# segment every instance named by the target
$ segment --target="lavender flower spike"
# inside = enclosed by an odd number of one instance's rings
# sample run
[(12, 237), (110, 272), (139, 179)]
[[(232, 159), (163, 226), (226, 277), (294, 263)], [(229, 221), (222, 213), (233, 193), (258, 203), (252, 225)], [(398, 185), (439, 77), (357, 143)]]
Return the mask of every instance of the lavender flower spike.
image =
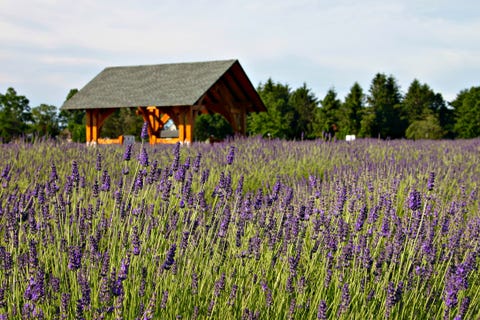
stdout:
[(132, 152), (133, 144), (127, 144), (123, 157), (123, 160), (126, 161), (130, 161)]
[(145, 140), (147, 140), (149, 138), (148, 129), (148, 123), (145, 121), (143, 124), (141, 132), (141, 137), (142, 141)]
[(149, 166), (149, 161), (148, 154), (145, 148), (143, 147), (142, 146), (141, 152), (138, 159), (141, 165), (145, 167)]
[(227, 156), (227, 164), (230, 165), (233, 163), (234, 159), (235, 152), (235, 148), (234, 146), (230, 146), (230, 150)]
[(174, 259), (176, 249), (176, 245), (174, 242), (170, 248), (167, 254), (167, 256), (162, 266), (164, 270), (169, 270), (174, 263), (175, 262)]

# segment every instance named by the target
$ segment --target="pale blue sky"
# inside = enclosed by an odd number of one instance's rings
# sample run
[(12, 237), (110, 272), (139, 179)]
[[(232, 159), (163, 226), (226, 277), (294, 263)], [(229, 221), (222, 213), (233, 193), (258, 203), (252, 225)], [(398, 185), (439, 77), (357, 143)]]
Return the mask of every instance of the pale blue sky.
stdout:
[(366, 93), (375, 74), (379, 72), (394, 76), (404, 93), (414, 78), (428, 84), (433, 90), (442, 94), (447, 101), (453, 100), (461, 90), (480, 85), (480, 2), (463, 0), (450, 1), (442, 0), (266, 0), (217, 1), (209, 0), (126, 1), (118, 0), (0, 0), (0, 92), (4, 94), (8, 87), (14, 87), (18, 93), (27, 97), (32, 108), (44, 102), (60, 107), (71, 88), (81, 88), (107, 66), (151, 64), (229, 59), (238, 59), (255, 87), (269, 78), (295, 89), (305, 83), (320, 100), (332, 86), (336, 91), (342, 100), (356, 80)]

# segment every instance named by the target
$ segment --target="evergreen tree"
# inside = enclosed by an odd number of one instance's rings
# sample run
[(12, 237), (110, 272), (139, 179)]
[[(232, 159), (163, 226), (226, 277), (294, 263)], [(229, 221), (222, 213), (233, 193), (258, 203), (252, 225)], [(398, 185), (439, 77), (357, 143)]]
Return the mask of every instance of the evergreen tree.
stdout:
[(361, 127), (361, 121), (365, 106), (365, 96), (361, 87), (356, 81), (350, 90), (350, 91), (346, 97), (344, 102), (341, 107), (340, 118), (340, 138), (344, 138), (348, 134), (359, 135)]
[(247, 130), (250, 135), (257, 135), (259, 134), (265, 137), (291, 139), (295, 137), (295, 122), (298, 117), (297, 111), (295, 109), (289, 102), (291, 94), (290, 86), (277, 83), (275, 83), (269, 78), (265, 84), (260, 84), (257, 90), (267, 109), (267, 112), (253, 113), (248, 116), (247, 123)]
[(330, 88), (327, 92), (324, 98), (321, 102), (321, 107), (319, 113), (318, 127), (317, 132), (320, 131), (325, 135), (329, 135), (331, 137), (338, 135), (341, 116), (341, 108), (342, 104), (340, 100), (337, 98), (337, 94), (334, 88)]
[(406, 125), (406, 121), (402, 117), (400, 108), (401, 96), (399, 87), (396, 80), (393, 76), (387, 76), (384, 74), (378, 73), (372, 81), (367, 99), (368, 104), (372, 108), (373, 116), (373, 123), (371, 124), (372, 136), (378, 136), (382, 138), (400, 138), (404, 136)]
[(315, 116), (318, 106), (318, 100), (309, 88), (308, 89), (305, 82), (301, 87), (292, 92), (290, 96), (289, 103), (295, 108), (297, 116), (295, 123), (294, 137), (298, 139), (299, 138), (313, 139), (315, 136), (314, 128)]
[(289, 103), (294, 107), (296, 111), (297, 117), (295, 125), (295, 130), (294, 134), (295, 138), (302, 138), (311, 139), (315, 138), (314, 126), (315, 122), (315, 115), (317, 111), (318, 105), (318, 100), (305, 83), (301, 87), (294, 90), (289, 99)]

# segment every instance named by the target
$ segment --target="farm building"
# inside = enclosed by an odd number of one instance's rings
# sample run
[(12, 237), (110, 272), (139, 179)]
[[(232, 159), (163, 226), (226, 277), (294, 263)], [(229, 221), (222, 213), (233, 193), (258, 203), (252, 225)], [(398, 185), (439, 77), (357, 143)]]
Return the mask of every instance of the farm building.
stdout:
[[(104, 142), (100, 137), (100, 131), (105, 120), (119, 108), (136, 108), (138, 113), (148, 124), (149, 140), (151, 144), (159, 143), (194, 142), (193, 129), (196, 116), (202, 113), (219, 113), (230, 123), (234, 132), (245, 135), (246, 131), (246, 115), (251, 112), (263, 112), (267, 109), (237, 59), (216, 61), (133, 66), (110, 67), (106, 68), (70, 99), (65, 102), (61, 108), (65, 110), (81, 109), (86, 110), (86, 131), (87, 143), (100, 143)], [(177, 129), (174, 136), (165, 137), (163, 130), (165, 125), (169, 120), (173, 121)], [(121, 143), (121, 136), (116, 142)]]

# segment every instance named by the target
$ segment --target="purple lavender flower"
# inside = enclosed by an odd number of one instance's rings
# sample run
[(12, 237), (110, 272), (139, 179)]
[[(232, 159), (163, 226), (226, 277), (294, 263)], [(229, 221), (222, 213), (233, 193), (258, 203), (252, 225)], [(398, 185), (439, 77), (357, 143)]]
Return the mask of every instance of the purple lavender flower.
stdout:
[(140, 241), (138, 233), (138, 227), (134, 225), (132, 233), (132, 238), (133, 254), (135, 255), (139, 255), (140, 253)]
[(148, 139), (149, 137), (148, 128), (149, 130), (148, 125), (148, 124), (145, 120), (142, 126), (141, 133), (140, 138), (141, 136), (142, 141)]
[(292, 298), (290, 304), (288, 315), (288, 319), (294, 319), (295, 311), (297, 306), (296, 303), (296, 299), (294, 298)]
[(90, 306), (91, 298), (91, 292), (90, 285), (88, 281), (87, 275), (84, 274), (84, 272), (79, 272), (78, 277), (78, 283), (80, 287), (82, 295), (81, 297), (82, 303), (82, 305), (84, 309)]
[(5, 308), (7, 304), (6, 305), (5, 296), (5, 289), (2, 285), (2, 287), (0, 287), (0, 308)]
[(204, 170), (203, 169), (201, 176), (200, 182), (203, 186), (207, 181), (208, 179), (210, 174), (210, 170), (208, 168)]
[(99, 299), (102, 304), (109, 304), (111, 301), (111, 290), (109, 281), (108, 277), (101, 277), (100, 282), (100, 288)]
[(34, 318), (33, 313), (35, 309), (35, 305), (31, 303), (25, 303), (22, 308), (21, 313), (22, 319), (32, 319)]
[(199, 152), (198, 152), (196, 157), (193, 163), (193, 164), (192, 168), (194, 172), (198, 172), (200, 168), (202, 154)]
[(234, 284), (233, 283), (229, 298), (228, 304), (231, 306), (233, 306), (235, 302), (237, 295), (238, 285)]
[(66, 316), (68, 312), (71, 296), (69, 293), (62, 293), (61, 296), (61, 300), (60, 307), (62, 314), (62, 318), (65, 319), (68, 317)]
[(431, 171), (428, 178), (427, 183), (427, 188), (430, 192), (431, 191), (434, 189), (435, 179), (435, 172)]
[(30, 240), (29, 245), (28, 259), (29, 267), (33, 270), (37, 268), (38, 266), (38, 256), (36, 247), (36, 243), (34, 240)]
[(32, 276), (30, 279), (29, 284), (26, 289), (24, 294), (24, 298), (27, 300), (35, 302), (39, 300), (40, 298), (44, 296), (44, 280), (43, 278), (39, 276), (35, 277)]
[(168, 299), (168, 290), (164, 290), (166, 291), (163, 291), (163, 294), (160, 307), (162, 308), (160, 309), (165, 309), (166, 307), (166, 306)]
[(228, 165), (231, 165), (233, 163), (235, 154), (235, 148), (234, 146), (230, 146), (230, 149), (226, 159)]
[(214, 296), (217, 297), (220, 295), (221, 291), (223, 291), (225, 288), (225, 273), (222, 273), (220, 279), (215, 282), (214, 289)]
[(50, 282), (49, 280), (50, 286), (53, 292), (58, 293), (60, 289), (60, 279), (51, 275), (50, 276)]
[(182, 234), (182, 239), (180, 245), (181, 250), (184, 251), (187, 249), (188, 245), (190, 232), (188, 231), (184, 231)]
[(73, 179), (73, 181), (78, 182), (80, 179), (80, 177), (78, 169), (78, 165), (76, 161), (74, 159), (72, 162), (72, 172), (71, 176)]
[(121, 279), (116, 279), (112, 284), (112, 291), (113, 295), (117, 297), (122, 296), (123, 296), (124, 292), (123, 284)]
[(235, 190), (235, 194), (238, 198), (239, 197), (242, 195), (244, 181), (244, 177), (245, 176), (241, 175), (237, 183), (237, 188)]
[(162, 266), (163, 269), (165, 270), (169, 270), (174, 263), (175, 262), (174, 260), (176, 248), (176, 243), (172, 244), (168, 252), (167, 251), (167, 256)]
[(97, 180), (95, 180), (93, 185), (92, 188), (92, 196), (96, 198), (99, 196), (99, 185)]
[(127, 144), (125, 150), (123, 157), (124, 162), (125, 161), (129, 161), (131, 160), (131, 156), (132, 152), (133, 144)]
[(192, 279), (191, 288), (192, 294), (197, 294), (198, 292), (198, 277), (197, 273), (193, 272), (192, 275)]
[(340, 215), (343, 211), (347, 198), (347, 190), (346, 186), (342, 186), (337, 188), (338, 195), (337, 202), (334, 212), (334, 215)]
[(141, 279), (140, 286), (138, 293), (139, 296), (142, 297), (145, 295), (146, 283), (148, 272), (146, 267), (142, 267), (142, 275)]
[(294, 280), (294, 276), (290, 273), (286, 281), (285, 287), (285, 291), (289, 293), (293, 293), (294, 289), (294, 283), (293, 285)]
[(262, 290), (264, 291), (265, 295), (265, 299), (266, 307), (268, 308), (272, 306), (273, 304), (272, 290), (268, 287), (268, 285), (265, 280), (262, 280), (260, 284), (261, 284)]
[(68, 264), (68, 268), (71, 270), (75, 270), (79, 269), (81, 265), (82, 253), (81, 248), (78, 246), (70, 246), (68, 252), (68, 260), (69, 260)]
[(180, 158), (180, 144), (181, 143), (177, 142), (174, 147), (173, 152), (174, 159), (173, 159), (171, 167), (171, 170), (175, 172), (176, 171), (178, 170)]
[(101, 153), (97, 153), (96, 164), (95, 168), (97, 171), (101, 171), (102, 169), (102, 157)]
[(138, 158), (140, 165), (144, 166), (145, 167), (149, 166), (149, 159), (148, 154), (145, 147), (142, 146), (140, 154)]
[(325, 300), (321, 300), (318, 307), (317, 312), (317, 319), (322, 320), (326, 320), (327, 318), (327, 305)]
[(408, 200), (408, 207), (413, 211), (419, 210), (421, 207), (421, 196), (420, 192), (414, 189), (410, 192)]
[(140, 171), (139, 171), (137, 176), (136, 176), (133, 188), (136, 195), (141, 189), (142, 191), (144, 184), (143, 177), (143, 173)]
[(397, 294), (396, 289), (394, 283), (390, 281), (387, 288), (386, 301), (386, 306), (385, 317), (388, 318), (390, 317), (391, 310), (396, 303), (397, 302), (396, 298)]
[(365, 204), (361, 209), (359, 213), (355, 224), (355, 229), (354, 227), (355, 232), (359, 232), (362, 228), (366, 219), (367, 219), (367, 208)]
[(260, 259), (260, 250), (262, 239), (260, 238), (258, 234), (249, 239), (248, 251), (251, 255), (253, 253), (255, 257), (255, 258), (258, 262)]
[(458, 313), (454, 320), (461, 320), (466, 319), (465, 317), (471, 302), (470, 297), (466, 296), (467, 297), (464, 297), (460, 305)]
[(10, 177), (9, 179), (9, 174), (11, 170), (11, 166), (8, 162), (2, 171), (1, 176), (0, 174), (0, 178), (8, 179), (9, 181)]
[(340, 306), (338, 310), (338, 316), (339, 316), (347, 311), (349, 307), (350, 303), (350, 295), (348, 283), (345, 283), (342, 288), (341, 302)]
[(220, 227), (218, 234), (219, 237), (223, 238), (226, 236), (230, 222), (231, 216), (230, 209), (228, 205), (226, 205), (224, 211), (224, 213), (223, 218), (221, 222)]
[(448, 272), (447, 275), (444, 292), (444, 302), (448, 309), (452, 309), (457, 306), (458, 300), (458, 294), (460, 290), (468, 289), (468, 280), (467, 282), (468, 275), (468, 271), (461, 263), (460, 265), (451, 267)]
[(127, 279), (129, 266), (130, 266), (130, 258), (128, 255), (127, 257), (122, 259), (121, 261), (121, 265), (120, 270), (118, 276), (119, 279), (123, 281), (123, 280)]
[(52, 162), (51, 166), (50, 181), (53, 181), (58, 179), (57, 169), (54, 163)]
[(75, 319), (79, 320), (83, 320), (85, 319), (84, 315), (84, 311), (85, 307), (84, 307), (82, 299), (78, 299), (76, 304), (75, 315)]
[(184, 166), (180, 166), (176, 172), (175, 173), (174, 177), (176, 181), (179, 181), (183, 182), (185, 179), (186, 170)]
[(100, 272), (100, 275), (103, 277), (107, 276), (107, 275), (109, 272), (110, 256), (108, 251), (106, 251), (102, 256), (102, 260)]

